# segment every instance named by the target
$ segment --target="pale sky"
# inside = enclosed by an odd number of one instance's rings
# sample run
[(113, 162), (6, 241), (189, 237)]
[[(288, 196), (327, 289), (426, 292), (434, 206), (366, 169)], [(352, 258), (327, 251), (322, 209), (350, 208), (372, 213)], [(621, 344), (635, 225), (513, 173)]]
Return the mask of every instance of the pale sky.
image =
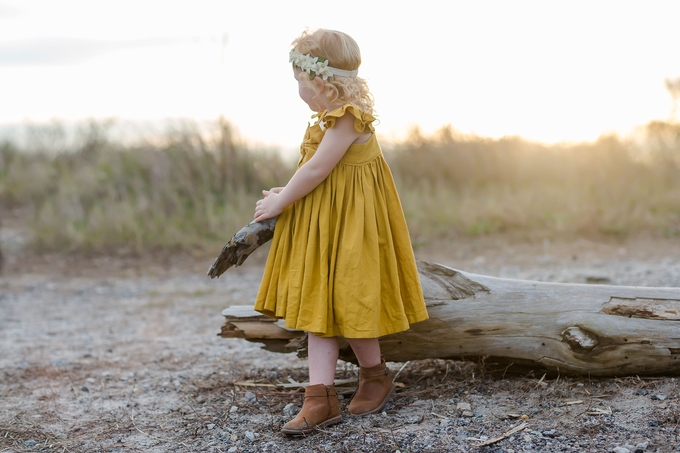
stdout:
[(672, 104), (663, 79), (680, 77), (680, 1), (545, 1), (429, 1), (239, 1), (199, 0), (186, 1), (132, 0), (0, 0), (0, 124), (105, 118), (152, 121), (169, 118), (213, 120), (223, 114), (248, 141), (292, 149), (298, 146), (311, 112), (299, 98), (288, 60), (289, 43), (306, 28), (334, 28), (350, 33), (360, 44), (363, 60), (359, 75), (367, 79), (376, 100), (379, 134), (400, 139), (416, 123), (427, 133), (449, 124), (458, 131), (493, 137), (517, 135), (546, 142), (592, 140), (604, 133), (616, 132), (623, 135), (653, 119), (668, 119)]

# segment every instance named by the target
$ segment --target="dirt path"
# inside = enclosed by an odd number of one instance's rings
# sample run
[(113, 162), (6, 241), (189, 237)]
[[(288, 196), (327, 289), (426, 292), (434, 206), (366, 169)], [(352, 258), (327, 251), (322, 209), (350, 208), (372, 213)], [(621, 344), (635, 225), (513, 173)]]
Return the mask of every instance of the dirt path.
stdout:
[[(256, 344), (216, 337), (222, 323), (221, 310), (229, 305), (251, 303), (259, 283), (263, 251), (248, 264), (213, 281), (204, 276), (211, 258), (173, 257), (171, 266), (149, 260), (71, 259), (58, 256), (30, 256), (23, 253), (21, 234), (5, 229), (0, 240), (7, 261), (0, 283), (0, 452), (284, 452), (315, 451), (341, 452), (498, 451), (668, 452), (680, 445), (680, 394), (676, 379), (542, 379), (534, 375), (503, 378), (483, 365), (437, 360), (390, 365), (393, 371), (403, 368), (397, 380), (404, 384), (384, 413), (357, 419), (344, 414), (346, 422), (306, 438), (292, 439), (279, 434), (279, 428), (301, 403), (300, 393), (236, 384), (247, 380), (268, 384), (306, 380), (306, 362), (294, 357), (261, 351)], [(586, 241), (516, 241), (496, 237), (418, 251), (418, 257), (472, 272), (497, 276), (561, 282), (591, 282), (651, 286), (680, 286), (680, 239), (641, 239), (625, 243)], [(473, 445), (499, 435), (524, 422), (527, 427), (485, 448)], [(337, 377), (352, 377), (355, 367), (342, 364)]]

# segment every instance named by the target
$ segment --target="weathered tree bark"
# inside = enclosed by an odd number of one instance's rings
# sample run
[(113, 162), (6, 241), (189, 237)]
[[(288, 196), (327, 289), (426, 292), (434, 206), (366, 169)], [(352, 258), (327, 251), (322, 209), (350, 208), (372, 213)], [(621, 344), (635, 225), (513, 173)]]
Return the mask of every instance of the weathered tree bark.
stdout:
[[(400, 362), (424, 358), (465, 359), (486, 358), (487, 362), (501, 362), (519, 367), (571, 374), (599, 376), (652, 375), (680, 375), (680, 288), (655, 288), (597, 285), (547, 283), (497, 278), (467, 273), (436, 264), (419, 262), (419, 272), (430, 319), (413, 325), (409, 331), (380, 338), (381, 348), (387, 360)], [(306, 353), (306, 333), (285, 328), (282, 323), (254, 312), (251, 307), (229, 307), (223, 311), (226, 321), (220, 336), (264, 343), (266, 349), (278, 352), (296, 352), (303, 357)], [(343, 345), (341, 355), (342, 360), (355, 361), (350, 348)]]

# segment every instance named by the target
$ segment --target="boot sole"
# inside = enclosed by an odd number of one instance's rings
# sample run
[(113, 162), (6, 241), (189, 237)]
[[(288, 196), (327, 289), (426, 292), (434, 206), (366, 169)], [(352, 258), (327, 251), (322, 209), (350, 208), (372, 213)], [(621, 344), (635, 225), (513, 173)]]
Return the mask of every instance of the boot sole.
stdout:
[(357, 416), (360, 416), (373, 414), (379, 412), (384, 408), (388, 401), (393, 395), (395, 393), (396, 387), (393, 383), (391, 390), (390, 391), (381, 403), (377, 408), (370, 411), (359, 413), (354, 413), (350, 412), (350, 414)]
[(313, 427), (304, 429), (290, 429), (282, 428), (281, 432), (288, 435), (302, 435), (307, 434), (334, 424), (342, 422), (342, 417), (340, 414), (339, 416), (332, 418), (318, 424)]

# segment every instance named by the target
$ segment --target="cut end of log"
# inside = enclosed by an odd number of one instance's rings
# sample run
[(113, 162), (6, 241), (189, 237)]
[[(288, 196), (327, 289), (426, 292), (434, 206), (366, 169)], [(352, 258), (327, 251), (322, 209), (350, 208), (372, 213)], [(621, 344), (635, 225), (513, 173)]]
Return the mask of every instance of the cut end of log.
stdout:
[(306, 332), (286, 328), (281, 321), (267, 317), (253, 310), (253, 306), (231, 306), (221, 312), (226, 319), (225, 323), (221, 328), (221, 332), (217, 335), (226, 338), (238, 338), (263, 344), (265, 349), (274, 352), (284, 353), (299, 352), (306, 347)]

